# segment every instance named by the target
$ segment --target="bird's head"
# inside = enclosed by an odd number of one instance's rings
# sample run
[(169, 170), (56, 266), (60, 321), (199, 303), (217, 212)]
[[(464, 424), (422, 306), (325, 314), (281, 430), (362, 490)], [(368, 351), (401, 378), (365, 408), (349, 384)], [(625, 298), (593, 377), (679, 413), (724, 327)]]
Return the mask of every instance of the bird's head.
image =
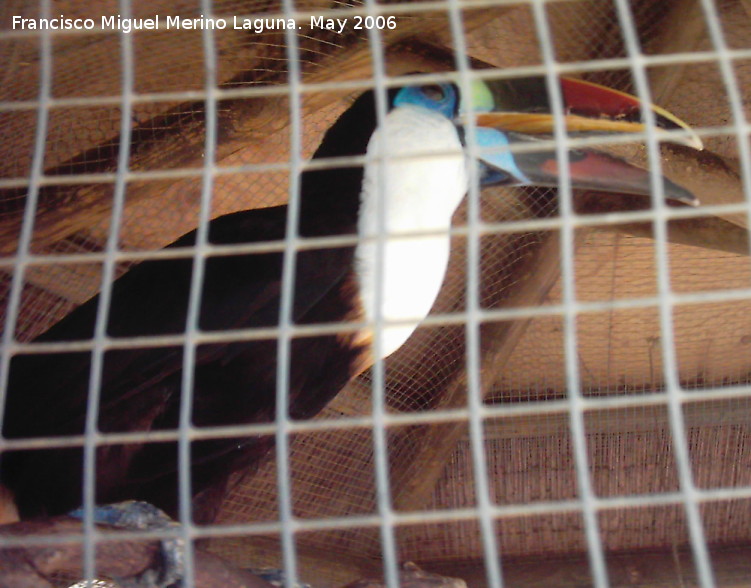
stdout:
[[(474, 137), (481, 185), (558, 186), (559, 170), (555, 149), (542, 144), (543, 137), (553, 135), (555, 119), (550, 107), (544, 77), (470, 82), (468, 93), (462, 93), (456, 84), (447, 83), (407, 86), (396, 91), (392, 101), (393, 108), (408, 106), (426, 108), (440, 113), (456, 123), (466, 147), (469, 136)], [(645, 131), (645, 125), (640, 121), (641, 107), (639, 99), (627, 94), (588, 82), (565, 78), (560, 81), (567, 132), (573, 136), (615, 133), (637, 133)], [(619, 158), (592, 149), (570, 149), (569, 154), (571, 187), (609, 192), (649, 195), (651, 191), (650, 173)], [(701, 141), (688, 125), (664, 109), (650, 105), (658, 132), (678, 131), (668, 138), (701, 149)], [(699, 202), (689, 191), (663, 177), (666, 199), (695, 205)], [(474, 132), (467, 132), (467, 124), (473, 124)]]

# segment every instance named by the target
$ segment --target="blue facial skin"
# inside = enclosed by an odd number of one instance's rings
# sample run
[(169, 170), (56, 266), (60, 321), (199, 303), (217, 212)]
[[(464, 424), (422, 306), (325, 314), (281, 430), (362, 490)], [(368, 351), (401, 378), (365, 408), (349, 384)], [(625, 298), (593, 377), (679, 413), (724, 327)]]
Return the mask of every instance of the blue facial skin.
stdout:
[(453, 85), (449, 84), (433, 84), (435, 85), (417, 86), (411, 86), (400, 89), (394, 100), (393, 106), (397, 107), (405, 105), (421, 106), (427, 109), (437, 111), (453, 121), (456, 114), (458, 105), (458, 99), (457, 92)]
[[(474, 132), (478, 147), (485, 148), (496, 148), (493, 152), (484, 153), (479, 157), (481, 176), (480, 180), (482, 185), (515, 184), (527, 182), (527, 178), (518, 167), (511, 151), (507, 149), (499, 150), (498, 148), (509, 146), (509, 140), (505, 133), (495, 129), (483, 127), (477, 127)], [(422, 86), (411, 86), (400, 89), (393, 102), (394, 107), (409, 105), (418, 106), (441, 113), (449, 119), (454, 120), (458, 112), (459, 102), (456, 88), (450, 84), (437, 84)], [(480, 109), (486, 111), (493, 109), (489, 107)], [(464, 133), (460, 131), (460, 136), (464, 137)]]

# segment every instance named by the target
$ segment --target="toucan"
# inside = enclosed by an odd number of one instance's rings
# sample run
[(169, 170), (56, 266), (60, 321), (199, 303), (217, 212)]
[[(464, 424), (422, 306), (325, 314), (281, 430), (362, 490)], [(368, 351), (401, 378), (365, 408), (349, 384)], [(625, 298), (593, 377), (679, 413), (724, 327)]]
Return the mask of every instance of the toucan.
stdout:
[[(552, 130), (552, 116), (540, 81), (472, 81), (466, 93), (453, 83), (418, 84), (385, 90), (386, 112), (379, 120), (375, 90), (361, 94), (325, 133), (313, 160), (359, 156), (359, 163), (310, 166), (300, 177), (298, 237), (305, 239), (353, 234), (358, 239), (345, 245), (307, 246), (296, 252), (291, 315), (296, 326), (349, 322), (360, 328), (295, 336), (291, 342), (288, 415), (294, 420), (314, 417), (349, 380), (402, 346), (431, 308), (443, 281), (449, 256), (451, 216), (468, 191), (470, 177), (479, 178), (480, 185), (557, 185), (558, 169), (553, 149), (513, 151), (517, 143), (533, 143)], [(277, 340), (238, 337), (238, 331), (279, 325), (284, 251), (234, 253), (225, 249), (206, 256), (197, 327), (204, 333), (223, 335), (195, 347), (191, 421), (196, 428), (274, 421), (276, 411)], [(10, 362), (2, 434), (6, 439), (47, 438), (83, 434), (92, 361), (91, 351), (19, 353)], [(177, 429), (182, 399), (183, 346), (155, 344), (111, 349), (104, 352), (97, 423), (100, 433)], [(113, 340), (181, 334), (185, 331), (194, 257), (145, 260), (114, 281), (106, 323), (107, 336)], [(178, 461), (175, 441), (100, 444), (96, 459), (96, 503), (112, 503), (131, 499), (149, 502), (174, 517), (178, 512)], [(66, 513), (82, 504), (82, 448), (69, 446), (10, 450), (1, 455), (1, 483), (12, 496), (21, 519)], [(196, 523), (212, 521), (233, 473), (252, 469), (274, 446), (270, 437), (238, 436), (191, 442), (191, 489)], [(562, 86), (567, 120), (572, 134), (640, 129), (638, 99), (585, 82), (564, 79)], [(572, 186), (615, 192), (649, 194), (649, 172), (593, 150), (570, 151)], [(241, 211), (216, 218), (207, 226), (210, 245), (219, 246), (284, 240), (287, 228), (288, 206)], [(92, 340), (98, 304), (95, 296), (34, 340), (41, 343)], [(683, 137), (695, 142), (686, 125), (665, 111), (654, 109), (659, 127), (682, 130)], [(693, 194), (665, 178), (665, 193), (669, 199), (692, 204)], [(186, 248), (195, 244), (195, 230), (167, 247)], [(375, 338), (374, 324), (384, 326)]]

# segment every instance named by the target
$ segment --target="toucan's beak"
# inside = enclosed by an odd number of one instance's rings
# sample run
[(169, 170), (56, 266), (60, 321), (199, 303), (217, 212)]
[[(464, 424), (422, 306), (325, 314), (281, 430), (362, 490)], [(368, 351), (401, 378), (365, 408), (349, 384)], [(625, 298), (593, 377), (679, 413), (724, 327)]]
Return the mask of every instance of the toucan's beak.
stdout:
[[(536, 77), (475, 82), (472, 100), (477, 125), (526, 134), (553, 134), (554, 122), (544, 78)], [(589, 82), (570, 78), (560, 78), (564, 112), (568, 132), (573, 134), (610, 133), (619, 132), (634, 133), (645, 132), (645, 126), (641, 121), (640, 99), (628, 94)], [(655, 105), (650, 105), (658, 130), (683, 130), (682, 135), (672, 134), (669, 141), (681, 143), (697, 149), (703, 149), (702, 141), (689, 125), (669, 112)]]
[[(482, 185), (524, 185), (557, 187), (559, 183), (559, 167), (555, 151), (548, 149), (514, 151), (513, 145), (540, 143), (539, 139), (517, 133), (506, 133), (493, 128), (477, 127), (475, 135), (480, 150), (481, 180)], [(573, 149), (568, 152), (572, 188), (641, 195), (651, 194), (650, 173), (619, 158), (593, 150), (583, 149)], [(693, 206), (699, 205), (698, 199), (689, 191), (662, 176), (665, 198)]]
[[(534, 144), (542, 142), (536, 135), (553, 133), (553, 120), (543, 77), (517, 79), (474, 82), (470, 98), (475, 118), (475, 136), (480, 148), (481, 179), (483, 184), (559, 186), (559, 169), (555, 150)], [(639, 99), (589, 82), (563, 78), (561, 85), (568, 131), (571, 135), (612, 132), (644, 132), (644, 124), (640, 122)], [(651, 191), (650, 173), (616, 157), (590, 149), (571, 149), (568, 155), (572, 188), (642, 195), (649, 195)], [(683, 129), (684, 142), (701, 149), (701, 141), (688, 125), (665, 110), (651, 105), (658, 126), (663, 129)], [(666, 199), (697, 206), (698, 200), (689, 191), (663, 177)], [(459, 109), (460, 120), (469, 111), (463, 97)], [(527, 148), (513, 149), (525, 143)]]

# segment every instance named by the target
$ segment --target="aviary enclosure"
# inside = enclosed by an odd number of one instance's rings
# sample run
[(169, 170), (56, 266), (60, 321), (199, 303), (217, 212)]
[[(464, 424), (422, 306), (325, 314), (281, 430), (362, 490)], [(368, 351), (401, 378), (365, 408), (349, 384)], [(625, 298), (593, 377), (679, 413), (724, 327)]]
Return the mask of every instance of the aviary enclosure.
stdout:
[[(185, 586), (402, 586), (703, 586), (748, 586), (751, 582), (751, 273), (749, 263), (751, 4), (748, 0), (444, 0), (422, 2), (206, 0), (152, 1), (6, 0), (0, 4), (0, 306), (3, 318), (0, 399), (11, 398), (13, 358), (24, 353), (50, 356), (76, 352), (89, 356), (80, 430), (47, 436), (22, 431), (0, 437), (0, 457), (80, 447), (79, 475), (85, 516), (9, 517), (0, 529), (0, 586), (124, 586), (161, 560), (159, 538), (178, 543)], [(535, 77), (553, 122), (526, 150), (553, 152), (559, 181), (546, 186), (483, 185), (471, 168), (468, 193), (452, 217), (449, 268), (429, 315), (399, 349), (381, 361), (378, 354), (311, 419), (273, 412), (260, 422), (202, 426), (190, 412), (192, 378), (180, 376), (177, 425), (146, 430), (137, 424), (102, 428), (95, 413), (109, 353), (164, 346), (180, 349), (185, 374), (204, 347), (235, 340), (284, 342), (351, 332), (361, 316), (327, 324), (299, 325), (279, 313), (275, 324), (235, 331), (207, 331), (190, 324), (177, 333), (112, 338), (102, 318), (93, 333), (76, 341), (46, 342), (41, 335), (101, 291), (111, 298), (113, 279), (154, 260), (272, 252), (291, 256), (325, 246), (290, 230), (277, 238), (212, 248), (208, 222), (231, 213), (295, 203), (307, 170), (363, 169), (368, 159), (311, 158), (326, 133), (359, 96), (374, 89), (383, 123), (391, 89), (407, 86), (466, 88), (477, 82), (516, 81)], [(92, 520), (103, 447), (126, 452), (146, 445), (175, 447), (176, 523), (153, 530), (113, 529)], [(562, 122), (567, 113), (560, 77), (601, 84), (658, 105), (691, 127), (664, 130), (646, 106), (615, 122), (648, 123), (628, 133), (579, 133)], [(263, 436), (276, 441), (252, 467), (235, 468), (208, 515), (196, 517), (188, 486), (201, 442), (232, 439), (240, 448)], [(591, 148), (648, 171), (646, 196), (577, 188), (574, 150)], [(666, 200), (664, 177), (699, 198), (698, 207)], [(163, 248), (197, 227), (206, 230), (182, 249)], [(271, 366), (294, 374), (295, 358), (280, 354)], [(325, 247), (354, 247), (358, 234), (327, 241)], [(283, 310), (289, 274), (276, 291)], [(158, 16), (156, 27), (125, 29)], [(209, 19), (225, 20), (225, 28), (200, 26)], [(42, 19), (59, 19), (56, 28), (36, 27)]]

